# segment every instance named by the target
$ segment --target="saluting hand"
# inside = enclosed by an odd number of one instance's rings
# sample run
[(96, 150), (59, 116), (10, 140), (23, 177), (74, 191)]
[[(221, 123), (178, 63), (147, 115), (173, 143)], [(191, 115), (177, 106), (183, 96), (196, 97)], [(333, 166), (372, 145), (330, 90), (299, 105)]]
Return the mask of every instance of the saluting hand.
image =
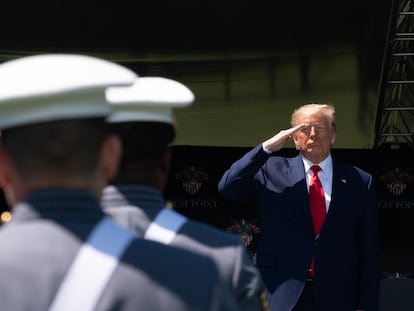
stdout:
[(267, 150), (272, 151), (270, 152), (275, 152), (279, 150), (285, 145), (287, 141), (291, 139), (293, 134), (305, 127), (305, 123), (303, 123), (288, 129), (282, 130), (278, 133), (264, 142), (263, 143), (263, 147)]

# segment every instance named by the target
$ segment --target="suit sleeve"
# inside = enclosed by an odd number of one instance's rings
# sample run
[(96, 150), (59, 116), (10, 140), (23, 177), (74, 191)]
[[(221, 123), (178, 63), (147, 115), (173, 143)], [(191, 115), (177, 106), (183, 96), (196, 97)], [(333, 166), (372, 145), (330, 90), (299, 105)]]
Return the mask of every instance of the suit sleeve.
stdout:
[(366, 311), (373, 310), (378, 310), (379, 296), (380, 273), (379, 256), (379, 219), (375, 193), (372, 176), (369, 176), (368, 185), (368, 193), (364, 207), (364, 212), (361, 230), (361, 239), (360, 244), (362, 256), (360, 266), (361, 273), (360, 284), (360, 295), (359, 308)]
[(261, 144), (260, 144), (247, 153), (241, 158), (232, 164), (230, 168), (225, 172), (218, 184), (218, 190), (221, 194), (229, 199), (244, 202), (248, 200), (254, 190), (254, 185), (255, 179), (261, 179), (256, 175), (269, 158), (269, 154), (264, 151)]

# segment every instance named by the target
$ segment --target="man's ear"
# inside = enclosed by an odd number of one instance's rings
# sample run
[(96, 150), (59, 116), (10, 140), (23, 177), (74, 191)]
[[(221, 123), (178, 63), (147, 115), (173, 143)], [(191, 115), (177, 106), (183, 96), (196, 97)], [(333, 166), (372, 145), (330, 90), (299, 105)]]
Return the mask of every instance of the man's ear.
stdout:
[(107, 182), (113, 178), (117, 173), (122, 153), (122, 144), (120, 138), (116, 135), (112, 134), (105, 138), (102, 145), (101, 152), (101, 164), (100, 171), (103, 177)]
[(291, 137), (294, 143), (296, 150), (300, 150), (299, 146), (297, 144), (297, 134), (295, 133), (293, 133)]
[(336, 132), (335, 130), (331, 136), (331, 144), (334, 144), (336, 140)]

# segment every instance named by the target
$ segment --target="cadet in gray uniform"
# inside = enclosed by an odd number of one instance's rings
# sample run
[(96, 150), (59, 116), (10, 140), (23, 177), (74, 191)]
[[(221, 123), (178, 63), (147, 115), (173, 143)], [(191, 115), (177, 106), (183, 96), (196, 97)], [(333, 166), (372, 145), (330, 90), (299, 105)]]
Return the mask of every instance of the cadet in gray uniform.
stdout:
[(203, 223), (192, 221), (167, 207), (162, 195), (168, 176), (170, 156), (168, 147), (175, 137), (175, 128), (173, 124), (172, 107), (185, 107), (192, 103), (194, 98), (193, 93), (184, 85), (174, 80), (158, 77), (142, 77), (131, 87), (116, 87), (107, 89), (107, 98), (114, 108), (108, 120), (112, 125), (114, 132), (120, 135), (124, 147), (124, 151), (118, 173), (109, 186), (104, 189), (102, 203), (106, 212), (122, 225), (133, 230), (138, 234), (150, 239), (210, 256), (216, 262), (222, 277), (238, 301), (242, 310), (264, 310), (266, 302), (261, 277), (241, 241), (238, 237)]
[(0, 298), (2, 310), (21, 311), (156, 310), (239, 310), (219, 279), (216, 266), (209, 258), (142, 239), (136, 239), (133, 234), (104, 216), (99, 200), (103, 187), (117, 170), (121, 149), (120, 138), (109, 133), (105, 119), (111, 109), (105, 99), (105, 89), (109, 86), (130, 85), (136, 78), (136, 74), (119, 65), (92, 57), (77, 55), (50, 54), (25, 57), (0, 64), (0, 127), (2, 131), (0, 153), (0, 181), (9, 204), (13, 206), (12, 221), (0, 228)]

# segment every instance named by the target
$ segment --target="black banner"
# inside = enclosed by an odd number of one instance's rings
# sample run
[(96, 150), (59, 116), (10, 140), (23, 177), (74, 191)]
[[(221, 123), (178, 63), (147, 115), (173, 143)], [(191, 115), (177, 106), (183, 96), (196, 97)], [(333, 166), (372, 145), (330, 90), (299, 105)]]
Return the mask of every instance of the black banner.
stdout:
[[(208, 223), (218, 228), (239, 234), (242, 238), (254, 259), (256, 242), (260, 235), (260, 224), (254, 206), (236, 204), (223, 198), (218, 194), (217, 185), (220, 178), (228, 167), (251, 148), (242, 147), (172, 146), (173, 157), (171, 170), (165, 196), (176, 210), (191, 218)], [(394, 150), (338, 149), (331, 152), (336, 159), (358, 166), (374, 176), (377, 194), (381, 231), (381, 251), (382, 269), (383, 273), (411, 275), (414, 271), (414, 150)], [(296, 155), (297, 151), (293, 149), (283, 149), (277, 155), (292, 156)]]

